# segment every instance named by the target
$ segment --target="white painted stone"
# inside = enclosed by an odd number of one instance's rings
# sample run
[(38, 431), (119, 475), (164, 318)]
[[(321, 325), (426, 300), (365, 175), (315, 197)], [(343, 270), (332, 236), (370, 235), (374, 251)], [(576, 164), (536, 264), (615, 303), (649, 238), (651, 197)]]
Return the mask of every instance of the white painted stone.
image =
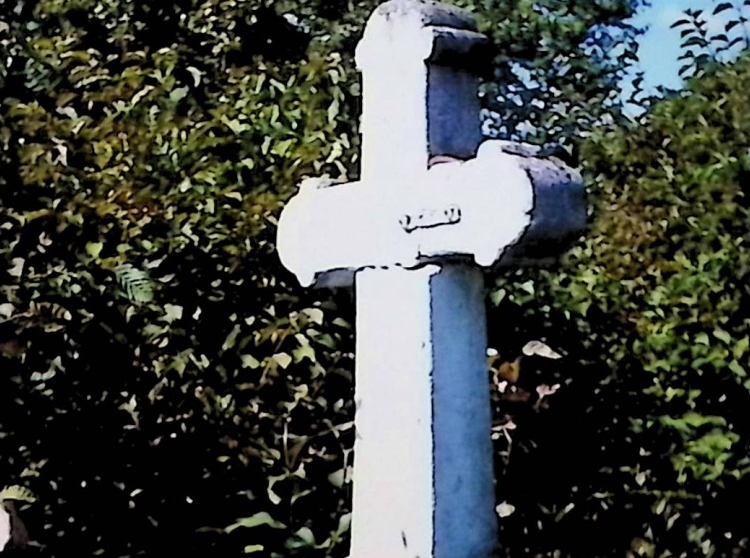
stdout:
[(533, 147), (481, 139), (476, 69), (487, 39), (476, 31), (472, 19), (454, 7), (420, 0), (392, 0), (379, 7), (370, 18), (355, 57), (363, 75), (362, 180), (345, 184), (323, 179), (308, 179), (280, 215), (277, 244), (282, 262), (306, 286), (354, 286), (356, 293), (356, 428), (351, 558), (489, 558), (496, 544), (489, 388), (486, 367), (486, 328), (482, 268), (543, 259), (580, 231), (586, 219), (580, 177), (557, 160), (539, 158)]
[(488, 558), (495, 545), (494, 489), (490, 430), (491, 424), (485, 356), (486, 340), (482, 273), (468, 266), (431, 264), (415, 270), (395, 269), (369, 269), (357, 273), (356, 428), (352, 537), (351, 558), (430, 558)]
[(391, 181), (384, 178), (384, 168), (375, 173), (383, 177), (365, 181), (326, 187), (326, 182), (308, 184), (287, 204), (279, 224), (278, 247), (284, 265), (295, 273), (303, 285), (312, 285), (316, 276), (334, 270), (355, 270), (370, 266), (398, 266), (413, 268), (445, 255), (471, 257), (479, 266), (490, 267), (498, 261), (507, 247), (515, 243), (529, 226), (533, 202), (532, 184), (518, 157), (503, 152), (500, 142), (488, 141), (481, 145), (477, 157), (464, 162), (458, 161), (439, 164), (414, 175), (409, 184), (394, 192), (387, 190), (400, 180), (403, 164), (392, 169), (396, 174)]

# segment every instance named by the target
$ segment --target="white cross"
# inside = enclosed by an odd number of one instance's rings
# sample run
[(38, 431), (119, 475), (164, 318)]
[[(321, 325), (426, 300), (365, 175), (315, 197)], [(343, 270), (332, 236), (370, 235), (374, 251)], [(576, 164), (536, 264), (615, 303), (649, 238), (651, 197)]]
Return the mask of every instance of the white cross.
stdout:
[(489, 558), (496, 545), (496, 527), (483, 276), (481, 268), (535, 260), (559, 253), (561, 244), (580, 233), (586, 220), (580, 178), (558, 161), (534, 157), (534, 148), (498, 141), (482, 142), (476, 72), (487, 38), (477, 32), (471, 17), (451, 6), (419, 0), (393, 0), (380, 6), (371, 16), (357, 50), (357, 63), (363, 75), (362, 180), (341, 185), (322, 179), (307, 180), (281, 214), (277, 241), (281, 260), (305, 286), (354, 286), (356, 293), (356, 428), (351, 558)]

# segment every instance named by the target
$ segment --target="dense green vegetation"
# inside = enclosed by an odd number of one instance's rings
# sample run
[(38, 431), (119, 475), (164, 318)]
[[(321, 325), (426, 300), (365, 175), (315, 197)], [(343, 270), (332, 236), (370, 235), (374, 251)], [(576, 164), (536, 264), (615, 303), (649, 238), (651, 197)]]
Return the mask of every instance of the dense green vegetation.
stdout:
[[(523, 271), (499, 280), (492, 297), (498, 305), (497, 348), (508, 347), (507, 338), (517, 339), (517, 349), (504, 357), (513, 360), (524, 342), (543, 336), (567, 357), (533, 368), (526, 390), (557, 383), (562, 386), (539, 413), (505, 411), (519, 428), (510, 433), (513, 451), (506, 459), (505, 477), (530, 476), (529, 485), (499, 484), (502, 497), (522, 509), (504, 523), (511, 538), (526, 526), (529, 530), (525, 544), (545, 555), (567, 544), (571, 556), (624, 556), (624, 548), (643, 556), (744, 555), (748, 544), (747, 512), (741, 506), (750, 494), (750, 425), (745, 412), (750, 401), (749, 355), (748, 202), (750, 112), (746, 107), (746, 92), (750, 84), (750, 60), (745, 58), (733, 65), (714, 69), (691, 84), (688, 94), (657, 104), (640, 125), (598, 131), (581, 146), (581, 161), (589, 183), (595, 218), (585, 240), (568, 253), (563, 268), (551, 271)], [(569, 541), (570, 530), (581, 530), (581, 522), (590, 526), (577, 540)], [(533, 526), (540, 510), (544, 506), (541, 534)], [(519, 385), (525, 378), (522, 358)]]
[[(359, 88), (351, 57), (366, 16), (378, 2), (289, 1), (177, 0), (158, 4), (120, 0), (28, 0), (0, 4), (0, 393), (0, 486), (24, 486), (3, 493), (25, 501), (20, 512), (40, 555), (168, 556), (175, 555), (346, 556), (353, 432), (351, 294), (301, 290), (279, 264), (273, 245), (277, 213), (304, 175), (357, 175)], [(491, 346), (500, 352), (490, 371), (496, 408), (498, 498), (516, 509), (499, 523), (505, 556), (734, 556), (746, 553), (749, 429), (743, 410), (748, 401), (747, 213), (743, 188), (747, 187), (750, 63), (714, 68), (702, 57), (690, 93), (655, 105), (639, 126), (624, 125), (614, 86), (632, 54), (633, 29), (622, 22), (635, 7), (628, 1), (466, 2), (497, 46), (493, 73), (482, 90), (491, 134), (561, 143), (578, 154), (591, 191), (592, 228), (558, 268), (500, 277), (489, 293)], [(502, 385), (499, 369), (516, 360), (527, 341), (543, 339), (565, 358), (521, 357), (517, 383)]]

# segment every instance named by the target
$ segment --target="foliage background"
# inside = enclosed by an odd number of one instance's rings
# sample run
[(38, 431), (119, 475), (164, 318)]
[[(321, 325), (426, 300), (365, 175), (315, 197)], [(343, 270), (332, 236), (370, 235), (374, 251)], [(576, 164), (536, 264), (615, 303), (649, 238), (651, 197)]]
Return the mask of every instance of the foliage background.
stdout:
[[(306, 292), (280, 267), (273, 246), (277, 214), (304, 175), (357, 176), (359, 91), (351, 54), (373, 2), (178, 0), (156, 4), (121, 0), (24, 0), (0, 5), (0, 412), (0, 485), (22, 485), (36, 496), (20, 510), (36, 546), (17, 553), (134, 556), (184, 555), (346, 556), (352, 455), (353, 306), (349, 293)], [(747, 219), (749, 62), (720, 66), (713, 55), (744, 29), (733, 25), (724, 41), (701, 35), (700, 16), (685, 18), (686, 52), (695, 78), (686, 94), (656, 103), (638, 125), (625, 123), (616, 82), (633, 59), (636, 30), (624, 22), (637, 5), (626, 1), (466, 2), (497, 46), (494, 66), (482, 89), (488, 134), (562, 145), (586, 174), (592, 206), (592, 229), (555, 270), (526, 270), (490, 280), (490, 346), (499, 352), (488, 370), (493, 392), (499, 499), (515, 509), (500, 521), (503, 556), (741, 556), (748, 552), (748, 443)], [(565, 355), (558, 360), (521, 356), (523, 344), (540, 338)]]

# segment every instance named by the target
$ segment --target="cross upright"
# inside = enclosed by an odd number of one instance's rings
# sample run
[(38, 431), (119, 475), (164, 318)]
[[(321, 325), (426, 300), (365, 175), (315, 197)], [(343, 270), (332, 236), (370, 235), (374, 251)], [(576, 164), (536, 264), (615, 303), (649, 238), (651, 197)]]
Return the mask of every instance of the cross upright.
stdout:
[(558, 160), (540, 157), (533, 146), (493, 140), (482, 142), (477, 70), (488, 42), (468, 15), (452, 6), (421, 0), (391, 0), (378, 7), (368, 22), (355, 56), (363, 79), (362, 160), (361, 180), (340, 185), (326, 179), (306, 180), (281, 214), (277, 245), (283, 263), (303, 284), (327, 287), (354, 286), (356, 295), (355, 448), (351, 558), (489, 558), (497, 545), (490, 404), (486, 360), (487, 341), (482, 268), (526, 264), (553, 256), (584, 228), (585, 214), (580, 177)]

